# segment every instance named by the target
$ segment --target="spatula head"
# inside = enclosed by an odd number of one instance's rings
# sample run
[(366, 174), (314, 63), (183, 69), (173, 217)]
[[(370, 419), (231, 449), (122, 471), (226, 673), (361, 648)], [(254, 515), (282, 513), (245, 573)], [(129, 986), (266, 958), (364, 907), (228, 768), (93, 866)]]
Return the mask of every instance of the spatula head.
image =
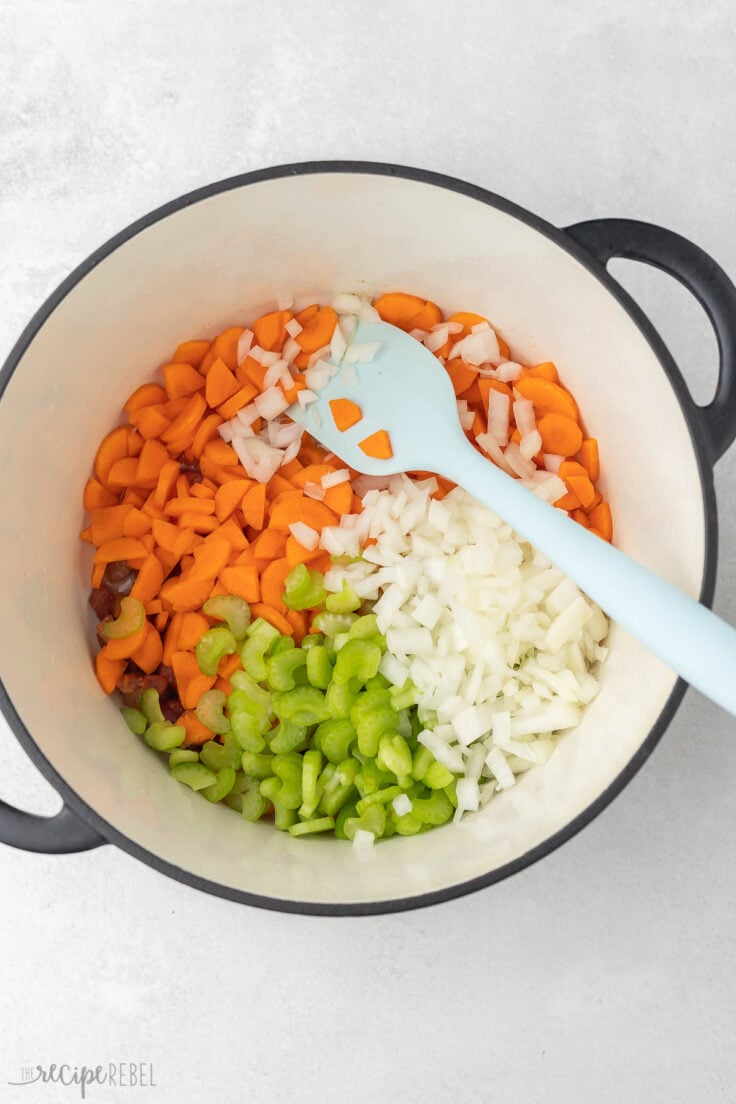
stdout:
[[(400, 329), (384, 322), (359, 322), (349, 349), (378, 342), (379, 349), (368, 363), (356, 363), (353, 368), (359, 382), (350, 381), (351, 371), (345, 372), (345, 362), (319, 393), (319, 398), (304, 409), (296, 402), (286, 412), (325, 447), (354, 469), (369, 475), (377, 476), (418, 469), (439, 471), (444, 467), (435, 461), (451, 447), (467, 447), (459, 421), (454, 391), (449, 376), (437, 359), (419, 342)], [(357, 404), (362, 414), (361, 420), (343, 432), (337, 429), (329, 401), (343, 398)], [(359, 445), (380, 430), (388, 432), (392, 453), (391, 459), (377, 459), (366, 454)]]

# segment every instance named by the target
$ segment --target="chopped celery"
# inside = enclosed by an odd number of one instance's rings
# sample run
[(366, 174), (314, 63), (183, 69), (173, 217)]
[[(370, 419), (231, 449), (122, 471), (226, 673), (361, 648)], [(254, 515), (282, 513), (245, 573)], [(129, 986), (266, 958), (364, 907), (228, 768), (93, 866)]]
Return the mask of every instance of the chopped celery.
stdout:
[(255, 779), (261, 780), (267, 778), (273, 774), (271, 763), (272, 765), (273, 756), (269, 754), (262, 754), (245, 751), (241, 758), (241, 765), (246, 774)]
[(182, 762), (171, 768), (172, 777), (196, 791), (215, 784), (217, 780), (216, 774), (199, 762)]
[(240, 651), (241, 659), (244, 668), (255, 680), (262, 681), (266, 676), (265, 655), (270, 645), (270, 639), (264, 634), (259, 634), (246, 639)]
[(317, 632), (309, 633), (302, 640), (301, 646), (305, 651), (318, 646), (323, 646), (325, 642), (324, 634)]
[(346, 836), (349, 840), (353, 839), (355, 832), (359, 829), (373, 833), (376, 838), (380, 838), (383, 834), (386, 822), (386, 812), (382, 805), (372, 805), (361, 815), (345, 820), (344, 829)]
[[(324, 646), (318, 644), (310, 647), (306, 654), (306, 666), (307, 676), (311, 685), (323, 690), (328, 688), (332, 679), (333, 670), (329, 652)], [(301, 647), (304, 648), (304, 642)]]
[(334, 637), (341, 632), (347, 632), (356, 620), (355, 615), (347, 613), (343, 614), (331, 613), (323, 611), (315, 616), (313, 620), (313, 626), (328, 637)]
[(236, 769), (240, 768), (243, 749), (231, 732), (225, 736), (223, 744), (210, 740), (201, 747), (200, 752), (201, 761), (210, 769), (216, 772), (225, 767)]
[(282, 596), (283, 603), (290, 609), (295, 610), (309, 609), (321, 605), (325, 598), (324, 577), (321, 572), (311, 570), (303, 563), (299, 563), (292, 568), (285, 580), (285, 590)]
[(391, 704), (396, 710), (401, 711), (409, 708), (415, 705), (418, 700), (418, 692), (416, 686), (409, 678), (401, 687), (391, 687), (390, 691), (391, 697)]
[(130, 730), (137, 735), (143, 735), (148, 725), (148, 720), (145, 714), (139, 710), (131, 707), (124, 706), (120, 710), (122, 716)]
[(169, 751), (179, 746), (186, 737), (186, 729), (182, 726), (175, 726), (166, 720), (162, 722), (155, 722), (147, 728), (143, 738), (148, 745), (158, 751)]
[(335, 829), (335, 820), (330, 816), (297, 822), (290, 826), (288, 830), (291, 835), (296, 837), (328, 831)]
[(412, 812), (408, 815), (415, 816), (424, 824), (433, 826), (442, 824), (449, 820), (453, 813), (453, 806), (447, 795), (441, 790), (434, 790), (430, 797), (424, 799), (418, 798), (413, 800)]
[(218, 736), (230, 731), (230, 722), (224, 715), (223, 711), (227, 701), (227, 697), (223, 691), (212, 689), (202, 694), (197, 704), (195, 712), (199, 721)]
[(319, 750), (313, 749), (304, 753), (302, 757), (302, 776), (301, 781), (302, 803), (298, 813), (303, 817), (309, 817), (314, 813), (321, 795), (319, 788), (319, 781), (323, 767), (323, 756)]
[(340, 592), (328, 594), (325, 600), (325, 605), (328, 612), (333, 613), (345, 613), (354, 612), (360, 608), (361, 600), (350, 585), (345, 578), (343, 578)]
[(354, 619), (347, 630), (351, 639), (362, 639), (374, 637), (380, 635), (378, 627), (377, 618), (376, 614), (368, 614)]
[(237, 648), (237, 640), (229, 628), (221, 627), (215, 627), (204, 633), (195, 648), (195, 655), (200, 671), (209, 676), (216, 676), (220, 662), (224, 656), (233, 654)]
[(347, 803), (340, 810), (337, 816), (335, 824), (335, 835), (338, 839), (347, 840), (344, 827), (347, 819), (356, 817), (357, 813), (355, 804)]
[(334, 682), (345, 683), (354, 677), (364, 684), (376, 675), (381, 659), (381, 649), (377, 644), (369, 640), (356, 639), (348, 641), (342, 649), (337, 654), (333, 676)]
[(288, 651), (295, 649), (295, 643), (293, 637), (288, 635), (280, 635), (270, 644), (269, 654), (272, 656)]
[(189, 762), (196, 762), (200, 757), (197, 751), (193, 749), (189, 749), (177, 747), (170, 752), (168, 763), (170, 769), (180, 763)]
[(383, 734), (380, 738), (378, 746), (377, 761), (380, 768), (390, 771), (398, 777), (409, 775), (412, 768), (412, 757), (411, 752), (404, 738), (396, 732), (389, 731)]
[[(366, 682), (366, 690), (391, 690), (391, 684), (382, 674), (378, 673)], [(393, 705), (393, 700), (391, 704)]]
[(326, 692), (326, 703), (330, 717), (349, 717), (358, 696), (359, 685), (357, 680), (352, 680), (345, 684), (331, 682)]
[(302, 756), (295, 752), (274, 755), (272, 762), (272, 771), (281, 781), (282, 785), (275, 795), (277, 800), (287, 809), (298, 809), (302, 802)]
[[(259, 704), (270, 715), (272, 710), (271, 703), (271, 693), (259, 686), (256, 680), (245, 671), (235, 671), (230, 678), (230, 682), (235, 691), (244, 691), (247, 698), (252, 702)], [(243, 696), (239, 697), (234, 704), (232, 701), (233, 695), (231, 695), (228, 703), (237, 707), (244, 700)]]
[(204, 787), (201, 791), (202, 795), (209, 801), (215, 803), (220, 801), (230, 793), (235, 783), (236, 773), (232, 767), (225, 766), (219, 769), (216, 774), (216, 782), (210, 786)]
[(360, 799), (357, 803), (357, 813), (362, 816), (372, 805), (381, 805), (385, 806), (395, 798), (404, 792), (400, 786), (396, 785), (382, 788), (371, 793)]
[(299, 725), (288, 719), (282, 719), (269, 738), (269, 746), (271, 751), (277, 754), (289, 752), (299, 749), (306, 739), (307, 733), (307, 726)]
[(206, 600), (203, 607), (204, 614), (227, 622), (228, 628), (237, 641), (241, 641), (244, 637), (250, 622), (250, 607), (241, 597), (234, 595), (216, 595)]
[(352, 723), (346, 718), (330, 718), (320, 724), (313, 738), (319, 741), (318, 745), (328, 760), (336, 764), (343, 762), (348, 757), (350, 746), (357, 738), (357, 733)]
[(421, 831), (423, 822), (416, 814), (413, 808), (410, 812), (399, 816), (393, 810), (390, 814), (389, 818), (393, 823), (397, 833), (405, 836), (416, 835)]
[(259, 617), (251, 623), (246, 631), (246, 637), (250, 639), (256, 636), (262, 636), (266, 638), (270, 644), (281, 635), (278, 630), (263, 618)]
[[(355, 759), (348, 759), (337, 767), (332, 764), (328, 764), (320, 779), (323, 784), (322, 794), (317, 808), (326, 815), (335, 816), (341, 808), (353, 795), (360, 766)], [(325, 780), (325, 775), (331, 766), (333, 771)]]
[(116, 620), (102, 622), (102, 632), (107, 640), (114, 640), (123, 639), (138, 633), (143, 627), (146, 620), (146, 614), (144, 605), (140, 600), (130, 596), (126, 596), (121, 599), (120, 606), (120, 614)]
[(289, 650), (285, 650), (269, 657), (265, 662), (266, 674), (265, 678), (271, 689), (278, 691), (288, 691), (294, 689), (295, 684), (294, 674), (299, 667), (306, 664), (308, 655), (300, 648), (293, 647)]
[(451, 771), (440, 762), (434, 761), (426, 771), (422, 779), (426, 786), (433, 790), (442, 790), (452, 782), (454, 777)]
[(165, 718), (161, 710), (158, 691), (155, 688), (151, 687), (141, 693), (140, 706), (141, 710), (145, 716), (149, 723), (159, 722), (163, 722)]
[(279, 719), (289, 719), (300, 725), (312, 725), (327, 719), (329, 714), (324, 693), (313, 687), (298, 687), (292, 690), (274, 694), (273, 701), (273, 708)]
[(274, 823), (276, 828), (285, 831), (298, 820), (296, 808), (287, 808), (278, 797), (283, 785), (279, 777), (270, 777), (261, 781), (260, 788), (261, 795), (272, 803), (274, 810)]

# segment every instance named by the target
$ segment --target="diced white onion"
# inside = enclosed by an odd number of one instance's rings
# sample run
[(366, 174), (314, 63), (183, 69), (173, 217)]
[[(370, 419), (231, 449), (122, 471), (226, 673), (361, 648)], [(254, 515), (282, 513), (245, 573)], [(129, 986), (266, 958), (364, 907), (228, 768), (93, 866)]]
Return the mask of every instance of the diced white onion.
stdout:
[(346, 469), (341, 469), (334, 472), (328, 473), (321, 478), (321, 484), (326, 489), (339, 485), (350, 480), (350, 472)]
[(289, 402), (285, 398), (280, 388), (276, 386), (272, 386), (257, 396), (253, 403), (259, 415), (267, 420), (276, 418), (288, 408)]
[(305, 548), (309, 550), (315, 549), (319, 542), (319, 533), (315, 530), (304, 523), (299, 521), (291, 524), (289, 528), (292, 534), (299, 543)]

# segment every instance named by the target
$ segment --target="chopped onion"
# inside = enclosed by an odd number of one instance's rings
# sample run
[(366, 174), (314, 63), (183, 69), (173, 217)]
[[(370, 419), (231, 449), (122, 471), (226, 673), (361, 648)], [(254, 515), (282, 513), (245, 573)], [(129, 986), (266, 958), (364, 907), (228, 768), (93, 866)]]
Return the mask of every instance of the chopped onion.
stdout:
[(522, 435), (521, 441), (519, 443), (519, 450), (523, 458), (530, 460), (539, 453), (542, 447), (542, 439), (538, 430), (535, 429)]
[(523, 372), (523, 366), (517, 362), (507, 361), (498, 365), (497, 372), (497, 378), (503, 382), (510, 382), (518, 380), (521, 376)]
[(292, 337), (287, 337), (287, 338), (282, 349), (281, 357), (288, 362), (290, 365), (302, 351), (298, 343)]
[(349, 314), (355, 314), (359, 312), (363, 304), (363, 300), (358, 295), (351, 293), (340, 293), (332, 300), (332, 307), (338, 315)]
[(526, 479), (531, 477), (537, 470), (533, 462), (522, 455), (518, 444), (511, 442), (506, 448), (504, 452), (504, 457), (514, 473), (520, 477)]
[(245, 360), (249, 353), (254, 337), (253, 331), (245, 328), (238, 341), (236, 353), (236, 358), (239, 365)]
[(446, 325), (445, 326), (433, 331), (425, 338), (424, 343), (427, 349), (432, 352), (436, 351), (447, 343), (449, 336), (449, 331)]
[(326, 489), (339, 485), (350, 480), (350, 472), (346, 469), (340, 469), (340, 470), (326, 474), (321, 479), (322, 486)]
[(513, 406), (514, 418), (521, 437), (533, 432), (536, 428), (536, 420), (533, 403), (529, 400), (524, 398), (519, 397), (514, 400)]
[(564, 459), (564, 457), (554, 454), (547, 454), (545, 453), (543, 458), (544, 460), (544, 466), (547, 471), (555, 474), (559, 473), (560, 466)]
[(509, 436), (510, 400), (509, 396), (492, 388), (489, 393), (488, 414), (488, 432), (499, 446), (504, 446), (508, 444)]
[(343, 358), (344, 363), (349, 364), (368, 363), (372, 361), (381, 347), (381, 342), (366, 342), (362, 343), (356, 343), (349, 346)]
[(258, 410), (254, 404), (250, 404), (238, 411), (233, 421), (237, 420), (247, 427), (250, 427), (260, 416)]
[(497, 338), (491, 327), (476, 333), (472, 332), (454, 345), (450, 353), (450, 358), (462, 357), (463, 361), (470, 365), (478, 366), (490, 362), (496, 363), (501, 359)]
[(319, 391), (326, 387), (330, 379), (330, 373), (328, 367), (320, 365), (308, 368), (305, 373), (305, 382), (308, 389), (315, 391)]
[(302, 522), (296, 522), (289, 526), (290, 531), (297, 541), (305, 548), (309, 550), (315, 549), (319, 542), (319, 533), (315, 530)]
[(287, 361), (277, 358), (267, 369), (264, 375), (263, 382), (264, 391), (271, 387), (279, 381), (287, 367)]
[(254, 401), (253, 404), (261, 417), (267, 420), (276, 418), (288, 408), (289, 404), (280, 388), (275, 385), (262, 392)]
[(262, 364), (264, 356), (266, 355), (265, 351), (260, 346), (256, 344), (251, 347), (249, 354), (251, 358)]
[(303, 328), (297, 320), (296, 318), (291, 318), (285, 325), (285, 329), (288, 335), (293, 339), (294, 339), (301, 333)]
[(218, 427), (219, 434), (224, 441), (228, 443), (233, 439), (234, 432), (232, 424), (229, 422), (225, 422)]
[(408, 794), (402, 793), (393, 798), (392, 803), (392, 807), (397, 816), (403, 816), (411, 812), (413, 807), (412, 801)]
[(305, 496), (319, 501), (323, 500), (325, 496), (325, 490), (320, 483), (306, 482), (304, 489)]
[(332, 361), (336, 364), (340, 364), (347, 349), (348, 344), (340, 326), (336, 326), (333, 333), (330, 345)]
[(307, 367), (311, 368), (324, 358), (330, 356), (330, 345), (325, 345), (310, 355)]
[(271, 446), (260, 438), (256, 437), (243, 438), (234, 437), (232, 443), (240, 461), (249, 477), (255, 479), (261, 483), (266, 483), (276, 472), (281, 464), (283, 455), (282, 451)]
[(367, 300), (363, 300), (358, 315), (359, 319), (364, 322), (368, 323), (382, 321), (379, 313)]

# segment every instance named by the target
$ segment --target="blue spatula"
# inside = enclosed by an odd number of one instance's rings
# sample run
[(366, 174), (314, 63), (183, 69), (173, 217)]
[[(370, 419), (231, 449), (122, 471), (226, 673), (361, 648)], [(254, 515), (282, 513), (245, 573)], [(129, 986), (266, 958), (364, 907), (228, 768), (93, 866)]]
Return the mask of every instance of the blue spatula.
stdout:
[[(352, 344), (379, 343), (380, 347), (371, 362), (356, 365), (358, 380), (346, 379), (345, 368), (336, 373), (305, 410), (295, 403), (287, 413), (349, 466), (368, 475), (383, 476), (410, 470), (430, 470), (460, 485), (509, 524), (569, 576), (616, 621), (621, 624), (682, 677), (729, 712), (736, 716), (736, 631), (701, 604), (546, 503), (474, 450), (463, 434), (450, 378), (438, 361), (420, 342), (385, 322), (359, 323)], [(330, 399), (349, 398), (361, 408), (363, 419), (343, 433), (337, 430), (329, 405)], [(388, 430), (393, 456), (381, 461), (365, 454), (359, 444), (378, 430)]]

